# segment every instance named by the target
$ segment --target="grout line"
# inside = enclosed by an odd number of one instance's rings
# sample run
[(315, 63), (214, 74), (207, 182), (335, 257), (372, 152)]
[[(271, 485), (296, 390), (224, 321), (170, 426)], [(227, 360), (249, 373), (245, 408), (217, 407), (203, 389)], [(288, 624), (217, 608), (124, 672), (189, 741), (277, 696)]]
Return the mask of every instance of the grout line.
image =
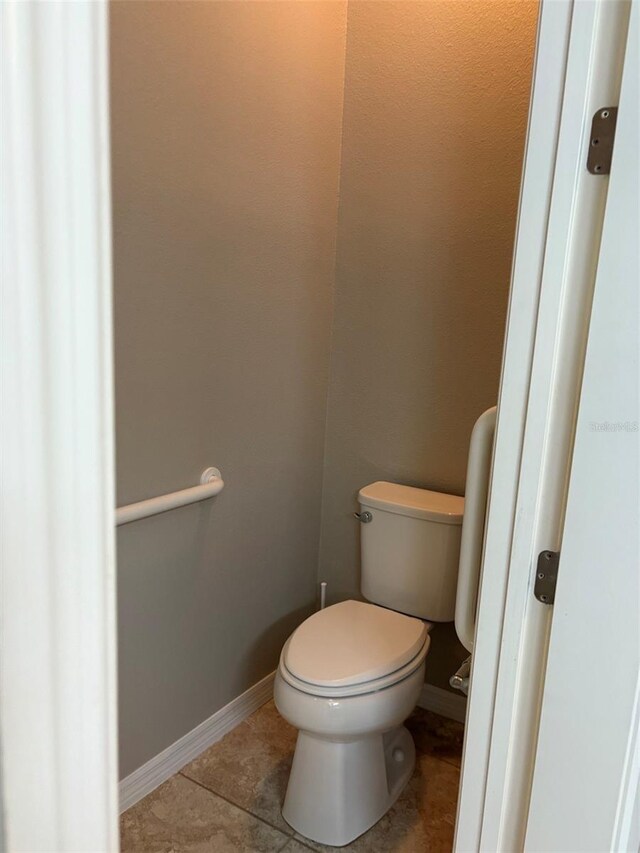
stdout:
[(310, 850), (315, 852), (318, 848), (313, 848), (308, 846), (304, 841), (302, 841), (300, 837), (295, 838), (295, 834), (292, 838), (294, 840), (307, 850)]
[(278, 853), (283, 853), (283, 851), (285, 851), (287, 847), (293, 839), (293, 836), (288, 836), (286, 841), (283, 847), (279, 848), (279, 850), (275, 852)]
[(181, 770), (174, 775), (179, 775), (206, 791), (214, 796), (218, 797), (231, 805), (279, 832), (286, 837), (287, 843), (293, 836), (295, 830), (287, 826), (290, 833), (275, 825), (261, 816), (240, 805), (232, 800), (209, 787), (197, 780), (187, 775)]

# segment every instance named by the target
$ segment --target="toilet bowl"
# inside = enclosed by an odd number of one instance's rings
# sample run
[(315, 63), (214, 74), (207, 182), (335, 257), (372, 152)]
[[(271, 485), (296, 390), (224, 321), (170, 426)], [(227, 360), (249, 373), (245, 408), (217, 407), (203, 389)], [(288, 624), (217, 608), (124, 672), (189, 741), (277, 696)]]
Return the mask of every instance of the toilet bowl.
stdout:
[(414, 708), (424, 682), (425, 661), (430, 642), (427, 623), (377, 606), (357, 601), (345, 601), (322, 610), (306, 621), (289, 639), (282, 652), (274, 690), (275, 703), (282, 716), (300, 730), (283, 810), (284, 819), (302, 835), (321, 843), (340, 847), (357, 838), (385, 814), (409, 780), (415, 763), (415, 750), (410, 734), (402, 725)]
[(425, 661), (430, 646), (430, 621), (453, 621), (464, 498), (386, 482), (377, 482), (359, 492), (362, 566), (362, 592), (368, 602), (348, 600), (323, 609), (306, 619), (289, 638), (282, 651), (274, 688), (275, 704), (282, 716), (300, 730), (282, 813), (286, 821), (303, 836), (325, 845), (344, 846), (366, 831), (386, 813), (408, 782), (415, 764), (415, 749), (411, 736), (403, 724), (415, 706), (424, 683)]

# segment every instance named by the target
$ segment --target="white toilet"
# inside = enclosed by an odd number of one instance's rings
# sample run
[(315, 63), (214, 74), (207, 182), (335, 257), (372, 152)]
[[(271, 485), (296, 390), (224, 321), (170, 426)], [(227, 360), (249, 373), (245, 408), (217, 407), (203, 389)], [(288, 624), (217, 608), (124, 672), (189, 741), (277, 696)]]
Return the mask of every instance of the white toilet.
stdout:
[(275, 703), (282, 716), (300, 730), (283, 809), (284, 818), (298, 833), (317, 842), (338, 847), (349, 843), (378, 821), (400, 794), (414, 769), (415, 751), (411, 736), (402, 724), (414, 708), (424, 683), (425, 661), (430, 646), (429, 621), (452, 621), (454, 617), (464, 498), (385, 482), (377, 482), (360, 490), (362, 594), (372, 604), (347, 600), (316, 612), (297, 628), (283, 647), (275, 684)]

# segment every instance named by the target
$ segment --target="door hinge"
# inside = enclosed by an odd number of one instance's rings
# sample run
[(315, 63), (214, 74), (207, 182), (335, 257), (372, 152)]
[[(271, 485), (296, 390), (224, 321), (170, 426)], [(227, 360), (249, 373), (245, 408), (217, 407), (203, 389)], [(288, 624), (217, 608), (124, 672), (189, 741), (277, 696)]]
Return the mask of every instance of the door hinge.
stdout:
[(610, 174), (618, 108), (614, 107), (604, 107), (597, 110), (593, 116), (590, 137), (589, 151), (587, 161), (587, 168), (590, 173), (600, 175), (606, 175)]
[(554, 604), (557, 579), (560, 553), (548, 550), (544, 550), (538, 556), (534, 589), (534, 595), (541, 602), (548, 605)]

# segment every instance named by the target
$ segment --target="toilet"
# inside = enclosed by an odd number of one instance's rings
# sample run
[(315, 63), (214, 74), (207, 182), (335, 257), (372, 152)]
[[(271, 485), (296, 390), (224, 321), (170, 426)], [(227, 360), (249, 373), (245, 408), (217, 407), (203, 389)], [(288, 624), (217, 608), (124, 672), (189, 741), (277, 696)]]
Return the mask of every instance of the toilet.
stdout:
[(287, 640), (282, 651), (274, 688), (274, 701), (281, 715), (299, 731), (282, 814), (288, 824), (307, 839), (333, 846), (345, 846), (375, 824), (393, 804), (412, 775), (416, 751), (410, 734), (403, 724), (416, 705), (423, 686), (432, 622), (454, 621), (464, 498), (386, 482), (375, 482), (359, 491), (361, 542), (361, 590), (366, 602), (349, 600), (321, 609), (302, 623)]

